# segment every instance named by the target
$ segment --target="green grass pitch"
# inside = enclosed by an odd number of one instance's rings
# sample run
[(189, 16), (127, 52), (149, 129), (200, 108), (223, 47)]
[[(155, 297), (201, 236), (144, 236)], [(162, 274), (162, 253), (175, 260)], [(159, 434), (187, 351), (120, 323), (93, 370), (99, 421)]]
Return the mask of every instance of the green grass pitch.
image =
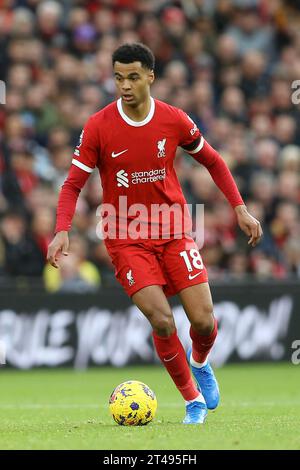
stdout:
[[(265, 449), (300, 449), (300, 397), (299, 393), (300, 367), (290, 364), (245, 364), (226, 366), (216, 371), (221, 391), (221, 403), (216, 412), (210, 412), (205, 425), (181, 425), (185, 405), (166, 372), (161, 366), (132, 367), (118, 369), (108, 368), (96, 368), (85, 371), (76, 371), (63, 369), (49, 370), (19, 371), (0, 369), (0, 449), (132, 449)], [(121, 382), (130, 379), (140, 380), (146, 383), (155, 391), (158, 401), (158, 410), (155, 420), (146, 427), (122, 427), (114, 423), (108, 411), (108, 399), (113, 388)]]

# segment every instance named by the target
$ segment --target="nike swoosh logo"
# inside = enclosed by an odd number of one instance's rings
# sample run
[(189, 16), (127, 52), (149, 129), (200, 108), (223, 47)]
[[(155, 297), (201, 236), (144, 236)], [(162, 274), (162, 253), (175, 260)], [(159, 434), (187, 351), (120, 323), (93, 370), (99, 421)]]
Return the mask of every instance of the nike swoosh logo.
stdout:
[(190, 273), (189, 277), (189, 280), (191, 280), (198, 276), (203, 272), (201, 271), (197, 273), (198, 274), (192, 275)]
[(176, 358), (177, 357), (179, 353), (176, 353), (174, 357), (173, 355), (173, 357), (169, 359), (166, 359), (164, 358), (165, 363), (166, 362), (168, 362)]
[(111, 158), (115, 158), (124, 153), (128, 151), (128, 149), (122, 151), (118, 153), (116, 153), (112, 152), (111, 156), (113, 157)]

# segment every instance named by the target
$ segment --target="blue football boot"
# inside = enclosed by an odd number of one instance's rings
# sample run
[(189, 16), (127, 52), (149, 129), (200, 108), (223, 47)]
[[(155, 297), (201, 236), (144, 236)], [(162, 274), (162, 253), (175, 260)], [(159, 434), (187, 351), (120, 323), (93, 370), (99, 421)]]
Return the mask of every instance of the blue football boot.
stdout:
[(207, 408), (205, 404), (204, 403), (195, 401), (186, 405), (186, 415), (183, 421), (183, 424), (203, 424), (207, 415)]
[[(206, 364), (206, 365), (200, 368), (195, 367), (191, 365), (191, 369), (198, 386), (199, 390), (202, 394), (205, 400), (208, 409), (213, 410), (218, 406), (220, 398), (219, 389), (217, 381), (213, 371), (209, 363)], [(187, 358), (190, 365), (190, 361), (192, 349), (190, 347), (187, 352)]]

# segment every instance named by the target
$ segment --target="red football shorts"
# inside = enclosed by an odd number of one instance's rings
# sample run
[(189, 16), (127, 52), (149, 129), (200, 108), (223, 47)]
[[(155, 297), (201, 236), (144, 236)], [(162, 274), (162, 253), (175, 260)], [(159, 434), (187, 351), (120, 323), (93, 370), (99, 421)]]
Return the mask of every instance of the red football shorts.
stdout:
[(166, 295), (171, 296), (176, 294), (186, 287), (206, 282), (208, 281), (207, 272), (196, 244), (191, 237), (186, 236), (180, 239), (156, 240), (140, 240), (135, 243), (122, 244), (106, 243), (109, 254), (115, 267), (115, 275), (129, 296), (131, 296), (142, 288), (152, 285), (161, 285)]

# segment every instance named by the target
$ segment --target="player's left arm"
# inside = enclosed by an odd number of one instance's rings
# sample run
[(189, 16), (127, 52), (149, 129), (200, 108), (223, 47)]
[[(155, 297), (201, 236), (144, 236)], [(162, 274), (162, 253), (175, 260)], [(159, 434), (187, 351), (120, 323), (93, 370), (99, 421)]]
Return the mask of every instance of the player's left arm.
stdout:
[[(193, 121), (186, 115), (185, 124), (182, 129), (185, 134), (184, 140), (179, 145), (196, 160), (207, 168), (215, 183), (225, 196), (235, 211), (238, 223), (241, 229), (246, 235), (250, 237), (248, 243), (255, 247), (260, 240), (263, 233), (260, 222), (249, 213), (245, 204), (241, 196), (233, 177), (226, 163), (215, 149), (206, 141)], [(187, 131), (184, 131), (184, 126)]]

